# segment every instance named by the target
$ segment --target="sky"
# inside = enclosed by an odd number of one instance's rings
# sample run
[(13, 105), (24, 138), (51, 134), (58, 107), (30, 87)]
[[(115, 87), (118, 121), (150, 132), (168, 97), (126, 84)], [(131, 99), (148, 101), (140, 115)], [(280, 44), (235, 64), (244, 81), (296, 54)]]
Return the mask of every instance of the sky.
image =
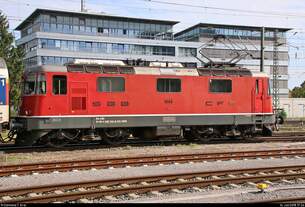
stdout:
[[(103, 12), (108, 14), (141, 18), (147, 18), (173, 20), (181, 22), (173, 28), (175, 33), (200, 22), (205, 23), (233, 24), (242, 25), (258, 26), (279, 27), (292, 28), (293, 30), (287, 34), (289, 54), (289, 78), (288, 85), (290, 89), (301, 84), (305, 79), (305, 0), (208, 0), (134, 0), (85, 0), (86, 9), (90, 12)], [(0, 10), (9, 17), (10, 29), (18, 39), (19, 33), (14, 30), (18, 24), (33, 12), (37, 8), (59, 9), (63, 10), (80, 11), (80, 0), (0, 0)]]

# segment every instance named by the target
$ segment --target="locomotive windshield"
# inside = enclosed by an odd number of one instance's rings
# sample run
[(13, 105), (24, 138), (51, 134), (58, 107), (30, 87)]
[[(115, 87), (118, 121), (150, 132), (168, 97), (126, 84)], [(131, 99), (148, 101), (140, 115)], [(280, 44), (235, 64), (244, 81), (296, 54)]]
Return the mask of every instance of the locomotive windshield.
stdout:
[(37, 84), (38, 82), (37, 89), (37, 94), (46, 94), (46, 83), (45, 76), (43, 74), (39, 74), (37, 78)]
[(46, 83), (45, 76), (42, 74), (35, 74), (31, 73), (33, 74), (29, 74), (25, 77), (23, 94), (26, 95), (43, 94), (47, 93), (46, 92)]
[(28, 74), (25, 79), (24, 86), (24, 94), (26, 95), (30, 95), (35, 94), (36, 80), (36, 74)]

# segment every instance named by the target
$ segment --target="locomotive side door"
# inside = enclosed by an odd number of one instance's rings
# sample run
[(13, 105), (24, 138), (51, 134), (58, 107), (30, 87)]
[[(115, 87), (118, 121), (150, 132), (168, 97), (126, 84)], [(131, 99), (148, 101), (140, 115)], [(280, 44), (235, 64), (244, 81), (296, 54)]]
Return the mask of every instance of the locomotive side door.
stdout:
[(263, 90), (263, 80), (261, 79), (256, 79), (255, 82), (255, 113), (262, 113), (263, 111), (263, 93), (264, 95)]
[(74, 113), (77, 114), (82, 114), (87, 113), (88, 108), (87, 105), (88, 107), (87, 101), (88, 103), (87, 92), (88, 86), (86, 82), (71, 82), (70, 89), (70, 106), (72, 114)]

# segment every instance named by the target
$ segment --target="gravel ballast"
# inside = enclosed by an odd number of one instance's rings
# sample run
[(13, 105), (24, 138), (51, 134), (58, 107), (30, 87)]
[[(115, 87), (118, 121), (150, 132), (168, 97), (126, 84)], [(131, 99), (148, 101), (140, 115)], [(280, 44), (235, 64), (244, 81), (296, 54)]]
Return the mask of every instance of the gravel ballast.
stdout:
[(229, 152), (233, 151), (256, 150), (280, 149), (299, 148), (305, 148), (305, 142), (296, 142), (292, 143), (253, 143), (237, 144), (239, 143), (231, 144), (192, 144), (169, 146), (153, 146), (133, 147), (129, 146), (112, 148), (80, 150), (70, 151), (55, 151), (24, 153), (0, 154), (0, 165), (7, 165), (11, 164), (28, 163), (42, 162), (55, 161), (91, 159), (119, 157), (149, 156), (150, 155), (164, 155), (182, 153), (201, 153), (220, 152), (225, 151)]
[(62, 183), (96, 180), (97, 179), (102, 180), (106, 179), (123, 178), (138, 176), (150, 176), (162, 174), (196, 172), (237, 169), (252, 168), (265, 167), (278, 166), (305, 165), (305, 158), (291, 158), (289, 159), (275, 159), (253, 160), (226, 161), (214, 162), (205, 162), (189, 164), (185, 164), (156, 166), (121, 168), (95, 170), (71, 172), (58, 173), (44, 174), (20, 176), (21, 177), (4, 177), (0, 178), (0, 190), (11, 188), (51, 184)]
[(305, 185), (292, 185), (294, 186), (286, 185), (276, 185), (278, 186), (268, 188), (265, 192), (261, 193), (258, 189), (254, 188), (249, 188), (244, 187), (240, 188), (225, 190), (227, 189), (213, 190), (214, 191), (203, 190), (203, 192), (196, 192), (181, 194), (172, 194), (155, 197), (142, 197), (138, 199), (130, 200), (108, 201), (111, 203), (119, 202), (122, 203), (243, 203), (248, 202), (261, 201), (273, 199), (279, 199), (305, 196)]

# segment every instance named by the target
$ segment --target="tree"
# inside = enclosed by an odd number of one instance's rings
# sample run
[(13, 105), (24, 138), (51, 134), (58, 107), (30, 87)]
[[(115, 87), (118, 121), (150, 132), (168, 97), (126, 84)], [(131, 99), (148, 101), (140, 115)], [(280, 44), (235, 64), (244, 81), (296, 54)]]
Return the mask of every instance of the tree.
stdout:
[(8, 31), (9, 27), (8, 21), (5, 15), (0, 11), (0, 57), (4, 58), (8, 67), (10, 82), (10, 91), (9, 89), (10, 97), (10, 105), (15, 111), (19, 108), (21, 91), (21, 84), (20, 84), (22, 79), (23, 69), (24, 68), (23, 63), (24, 52), (22, 48), (16, 47), (14, 45), (14, 36)]
[(305, 81), (300, 85), (302, 86), (293, 88), (293, 90), (291, 92), (291, 97), (294, 98), (305, 98)]

